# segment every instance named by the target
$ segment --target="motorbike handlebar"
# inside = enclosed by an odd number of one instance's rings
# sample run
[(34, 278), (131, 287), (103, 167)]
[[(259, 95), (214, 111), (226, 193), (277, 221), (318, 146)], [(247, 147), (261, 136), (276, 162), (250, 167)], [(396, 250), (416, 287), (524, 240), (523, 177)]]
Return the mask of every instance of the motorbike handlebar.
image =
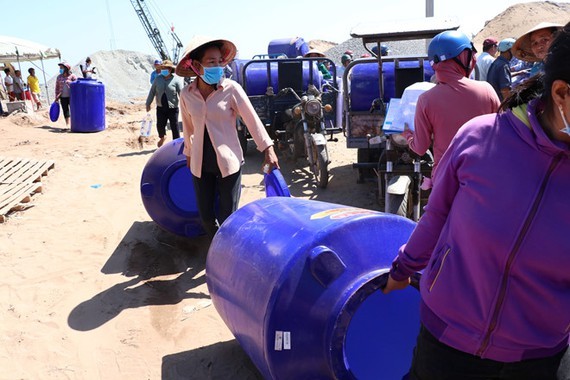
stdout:
[(337, 93), (341, 92), (331, 84), (326, 82), (322, 85), (323, 89), (326, 88), (330, 88), (333, 92)]
[(282, 96), (287, 94), (288, 93), (292, 93), (299, 101), (300, 103), (302, 100), (300, 96), (299, 96), (293, 88), (289, 87), (282, 89), (278, 92), (277, 96)]

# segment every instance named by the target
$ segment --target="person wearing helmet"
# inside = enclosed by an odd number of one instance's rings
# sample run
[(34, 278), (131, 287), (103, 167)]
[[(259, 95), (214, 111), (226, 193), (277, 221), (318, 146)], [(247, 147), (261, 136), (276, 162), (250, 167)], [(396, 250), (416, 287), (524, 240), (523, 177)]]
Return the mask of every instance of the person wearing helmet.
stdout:
[[(382, 56), (387, 56), (390, 52), (388, 45), (381, 43), (380, 48), (381, 57)], [(374, 45), (371, 50), (377, 57), (378, 55), (378, 49), (377, 45)]]
[(498, 49), (500, 53), (499, 57), (493, 62), (489, 68), (487, 75), (487, 80), (493, 87), (501, 101), (510, 95), (511, 85), (511, 78), (510, 62), (513, 57), (512, 48), (516, 40), (512, 38), (507, 38), (500, 41), (498, 45)]
[(562, 25), (548, 22), (542, 22), (531, 29), (517, 39), (512, 48), (512, 52), (515, 57), (521, 60), (534, 63), (529, 74), (532, 76), (543, 71), (544, 59), (551, 44), (557, 32), (561, 30)]
[(341, 62), (343, 67), (346, 68), (352, 61), (352, 56), (348, 54), (343, 54), (341, 58)]
[(71, 83), (77, 80), (77, 78), (71, 71), (71, 66), (65, 61), (58, 64), (60, 68), (59, 74), (56, 79), (55, 92), (55, 101), (60, 103), (64, 117), (65, 121), (66, 127), (70, 128), (70, 94), (71, 96), (70, 85)]
[[(458, 31), (445, 31), (435, 36), (428, 46), (428, 57), (435, 72), (437, 83), (434, 87), (420, 95), (417, 102), (414, 123), (415, 130), (413, 132), (406, 128), (403, 135), (408, 141), (410, 148), (419, 155), (424, 155), (433, 144), (434, 162), (431, 181), (436, 181), (437, 175), (437, 165), (456, 133), (463, 124), (474, 117), (485, 114), (496, 112), (500, 104), (499, 100), (493, 89), (488, 83), (468, 79), (476, 63), (475, 50), (469, 38), (464, 34)], [(431, 187), (430, 180), (426, 178), (423, 189)]]

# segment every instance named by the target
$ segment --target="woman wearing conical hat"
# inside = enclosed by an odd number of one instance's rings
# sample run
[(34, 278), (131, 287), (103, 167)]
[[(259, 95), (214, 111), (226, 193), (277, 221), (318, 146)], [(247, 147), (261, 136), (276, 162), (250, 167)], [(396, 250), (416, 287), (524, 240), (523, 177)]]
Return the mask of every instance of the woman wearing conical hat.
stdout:
[(235, 45), (228, 40), (205, 37), (195, 37), (188, 45), (175, 71), (177, 75), (185, 77), (197, 77), (180, 93), (180, 107), (183, 124), (184, 146), (184, 153), (193, 176), (193, 182), (202, 224), (208, 235), (213, 237), (218, 228), (229, 215), (236, 210), (239, 203), (241, 183), (241, 167), (244, 162), (244, 156), (236, 130), (236, 117), (240, 116), (246, 125), (259, 150), (265, 153), (264, 167), (268, 165), (270, 170), (280, 167), (273, 146), (273, 142), (255, 111), (245, 92), (237, 82), (224, 77), (224, 67), (233, 60), (237, 51)]

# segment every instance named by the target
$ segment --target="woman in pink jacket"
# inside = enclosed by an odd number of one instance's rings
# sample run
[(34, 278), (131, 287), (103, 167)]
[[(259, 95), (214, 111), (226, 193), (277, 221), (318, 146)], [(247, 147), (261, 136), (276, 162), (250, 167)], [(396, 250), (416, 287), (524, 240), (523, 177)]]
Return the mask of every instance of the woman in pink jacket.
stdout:
[(407, 130), (404, 133), (412, 150), (420, 156), (424, 155), (433, 143), (434, 163), (432, 174), (432, 183), (436, 177), (436, 168), (442, 156), (460, 127), (466, 122), (476, 116), (497, 112), (500, 102), (490, 83), (479, 81), (468, 79), (476, 64), (475, 50), (469, 38), (464, 34), (458, 31), (446, 31), (437, 35), (430, 43), (428, 49), (428, 57), (436, 75), (437, 85), (420, 96), (417, 103), (414, 124), (416, 129), (413, 133)]
[[(209, 236), (213, 236), (218, 228), (229, 215), (238, 208), (241, 184), (241, 167), (244, 162), (244, 156), (240, 145), (236, 127), (236, 119), (239, 115), (246, 125), (259, 150), (265, 153), (264, 166), (269, 164), (269, 170), (275, 167), (279, 167), (272, 141), (243, 89), (234, 81), (223, 77), (223, 68), (235, 57), (237, 49), (233, 43), (227, 40), (204, 37), (195, 37), (190, 43), (175, 71), (177, 75), (184, 77), (196, 77), (196, 79), (182, 90), (180, 96), (180, 107), (183, 125), (184, 149), (188, 166), (192, 172), (195, 191), (202, 224)], [(220, 197), (216, 203), (216, 196)]]
[(458, 379), (537, 380), (569, 379), (568, 366), (560, 365), (568, 347), (570, 326), (570, 127), (570, 23), (551, 44), (545, 63), (545, 76), (525, 82), (527, 86), (506, 100), (507, 111), (476, 117), (462, 127), (441, 159), (437, 179), (424, 214), (406, 245), (402, 246), (391, 270), (385, 293), (409, 285), (411, 275), (422, 269), (420, 318), (422, 323), (410, 372), (411, 379), (434, 380)]

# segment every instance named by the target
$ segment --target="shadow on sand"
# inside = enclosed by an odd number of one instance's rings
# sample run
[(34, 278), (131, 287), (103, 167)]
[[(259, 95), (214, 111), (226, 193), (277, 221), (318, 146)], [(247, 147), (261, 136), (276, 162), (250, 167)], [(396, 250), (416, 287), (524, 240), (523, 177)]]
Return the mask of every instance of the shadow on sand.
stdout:
[(49, 131), (53, 133), (71, 133), (70, 129), (68, 128), (58, 128), (48, 125), (44, 125), (38, 128), (43, 129), (44, 129)]
[(228, 373), (232, 373), (232, 379), (237, 380), (262, 380), (263, 378), (236, 340), (232, 340), (175, 354), (164, 356), (162, 360), (162, 380), (181, 380), (191, 379), (195, 380), (210, 379), (216, 379), (223, 380), (227, 379)]
[[(68, 317), (68, 325), (75, 330), (88, 331), (99, 327), (114, 318), (124, 310), (152, 305), (176, 304), (187, 298), (209, 299), (209, 295), (201, 292), (192, 292), (191, 290), (205, 283), (205, 276), (203, 272), (210, 241), (206, 237), (200, 237), (191, 239), (179, 237), (161, 229), (153, 222), (135, 222), (111, 255), (101, 270), (105, 274), (113, 274), (120, 273), (131, 279), (117, 284), (85, 301), (76, 306)], [(175, 278), (170, 280), (152, 280), (153, 278), (165, 275), (179, 275)]]

